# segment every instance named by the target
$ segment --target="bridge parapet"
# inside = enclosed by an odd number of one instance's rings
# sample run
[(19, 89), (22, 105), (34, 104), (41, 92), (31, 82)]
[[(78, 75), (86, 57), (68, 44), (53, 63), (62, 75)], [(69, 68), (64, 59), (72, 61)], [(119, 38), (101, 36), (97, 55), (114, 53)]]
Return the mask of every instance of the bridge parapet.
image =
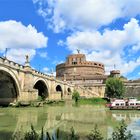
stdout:
[(32, 69), (32, 74), (37, 76), (42, 77), (49, 79), (49, 80), (54, 79), (54, 76), (53, 76), (46, 74), (45, 74), (34, 69)]
[(16, 69), (24, 70), (24, 66), (13, 61), (9, 60), (6, 58), (4, 58), (0, 57), (0, 64), (2, 64), (13, 68)]
[[(20, 64), (13, 61), (9, 60), (6, 58), (0, 57), (0, 64), (3, 65), (11, 67), (11, 68), (23, 71), (26, 71), (26, 68), (25, 70), (26, 66)], [(38, 75), (43, 76), (50, 79), (55, 76), (51, 76), (43, 73), (31, 68), (31, 72), (35, 75), (40, 76)]]

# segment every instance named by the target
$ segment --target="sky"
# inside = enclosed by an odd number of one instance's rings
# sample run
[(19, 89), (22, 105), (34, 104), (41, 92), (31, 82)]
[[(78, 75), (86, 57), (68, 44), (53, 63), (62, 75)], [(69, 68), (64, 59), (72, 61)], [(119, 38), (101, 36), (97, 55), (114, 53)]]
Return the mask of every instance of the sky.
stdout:
[[(87, 1), (79, 0), (0, 0), (0, 56), (2, 57), (6, 55), (7, 58), (23, 65), (25, 61), (25, 55), (29, 55), (31, 66), (35, 69), (42, 72), (47, 73), (55, 72), (55, 68), (57, 64), (65, 62), (66, 58), (69, 54), (77, 53), (77, 48), (82, 53), (86, 54), (87, 60), (100, 62), (104, 63), (106, 74), (109, 74), (110, 70), (117, 69), (121, 71), (121, 74), (129, 79), (136, 79), (140, 78), (140, 0), (85, 0)], [(6, 50), (7, 47), (7, 54)]]

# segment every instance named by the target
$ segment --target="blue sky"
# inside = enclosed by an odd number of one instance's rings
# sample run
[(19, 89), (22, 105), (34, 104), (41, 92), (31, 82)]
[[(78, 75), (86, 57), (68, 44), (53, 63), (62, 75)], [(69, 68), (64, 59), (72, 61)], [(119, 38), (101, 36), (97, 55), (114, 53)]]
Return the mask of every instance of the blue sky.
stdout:
[(106, 73), (113, 69), (115, 64), (116, 69), (120, 69), (122, 74), (129, 79), (135, 79), (140, 77), (140, 7), (140, 0), (88, 0), (84, 1), (80, 0), (0, 0), (0, 56), (4, 56), (5, 49), (8, 48), (7, 54), (7, 58), (22, 64), (24, 64), (25, 59), (25, 55), (29, 54), (31, 61), (32, 67), (43, 72), (48, 73), (55, 70), (56, 64), (64, 62), (67, 55), (72, 53), (76, 53), (76, 49), (80, 49), (81, 53), (85, 53), (87, 57), (87, 60), (103, 62), (105, 65)]

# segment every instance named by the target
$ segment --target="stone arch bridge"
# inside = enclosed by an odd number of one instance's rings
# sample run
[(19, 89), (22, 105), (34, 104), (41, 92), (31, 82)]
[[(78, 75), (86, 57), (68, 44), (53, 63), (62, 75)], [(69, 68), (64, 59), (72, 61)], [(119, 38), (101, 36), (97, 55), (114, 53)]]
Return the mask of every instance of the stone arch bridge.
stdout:
[(74, 88), (74, 85), (70, 84), (65, 81), (56, 80), (54, 76), (50, 76), (42, 73), (35, 70), (30, 67), (29, 62), (25, 62), (25, 64), (24, 66), (4, 58), (0, 57), (0, 104), (13, 102), (16, 101), (27, 101), (36, 100), (40, 95), (42, 98), (51, 99), (66, 99), (71, 97), (70, 95)]
[(29, 101), (36, 100), (40, 96), (47, 99), (52, 100), (67, 99), (71, 99), (73, 90), (76, 88), (82, 95), (83, 97), (83, 93), (85, 95), (98, 96), (97, 94), (87, 90), (82, 87), (76, 87), (72, 84), (68, 83), (65, 81), (61, 81), (57, 79), (53, 76), (50, 76), (42, 73), (31, 68), (29, 63), (27, 59), (24, 66), (4, 58), (0, 57), (0, 105), (3, 104), (8, 104), (12, 102), (21, 101)]

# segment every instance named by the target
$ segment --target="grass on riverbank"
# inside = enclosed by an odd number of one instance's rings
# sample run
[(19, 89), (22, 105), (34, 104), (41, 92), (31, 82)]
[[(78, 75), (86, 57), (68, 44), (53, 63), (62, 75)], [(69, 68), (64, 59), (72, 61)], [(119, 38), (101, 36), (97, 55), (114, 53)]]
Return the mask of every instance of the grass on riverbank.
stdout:
[(94, 105), (103, 105), (107, 103), (108, 102), (104, 99), (100, 98), (91, 98), (87, 99), (79, 99), (79, 104), (83, 104), (83, 105), (87, 104)]

